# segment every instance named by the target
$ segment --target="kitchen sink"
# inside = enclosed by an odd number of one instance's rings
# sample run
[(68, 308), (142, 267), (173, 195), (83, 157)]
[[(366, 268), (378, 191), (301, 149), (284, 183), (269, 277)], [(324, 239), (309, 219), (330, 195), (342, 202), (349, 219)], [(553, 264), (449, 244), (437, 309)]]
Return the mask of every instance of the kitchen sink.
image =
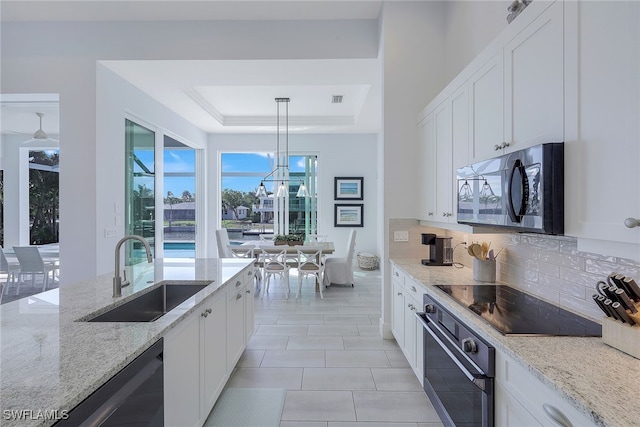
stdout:
[(205, 283), (191, 284), (164, 284), (150, 291), (140, 295), (108, 311), (85, 320), (89, 322), (151, 322), (159, 318), (207, 286), (210, 282)]

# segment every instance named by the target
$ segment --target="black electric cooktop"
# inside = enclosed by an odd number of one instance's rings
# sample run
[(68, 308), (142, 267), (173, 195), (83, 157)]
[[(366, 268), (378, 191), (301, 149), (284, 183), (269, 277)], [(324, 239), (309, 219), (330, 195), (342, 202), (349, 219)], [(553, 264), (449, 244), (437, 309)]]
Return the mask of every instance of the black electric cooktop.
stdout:
[(493, 327), (505, 335), (587, 336), (594, 337), (600, 337), (602, 333), (601, 325), (597, 323), (513, 288), (505, 285), (440, 285), (436, 286), (462, 305), (488, 321)]

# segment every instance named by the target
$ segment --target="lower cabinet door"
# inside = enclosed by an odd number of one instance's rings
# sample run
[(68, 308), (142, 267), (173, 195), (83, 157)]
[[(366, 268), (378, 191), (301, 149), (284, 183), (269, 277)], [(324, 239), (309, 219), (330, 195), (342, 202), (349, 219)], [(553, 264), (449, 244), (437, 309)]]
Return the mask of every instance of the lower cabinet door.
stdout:
[(227, 297), (227, 353), (227, 372), (230, 373), (234, 368), (244, 349), (245, 337), (245, 314), (244, 310), (245, 304), (245, 290), (244, 286), (236, 287), (232, 285), (229, 289)]
[(254, 289), (253, 277), (246, 282), (245, 288), (245, 308), (245, 348), (254, 333), (255, 326), (254, 303), (255, 303), (254, 296)]
[(204, 420), (201, 416), (200, 375), (200, 311), (193, 314), (166, 335), (164, 342), (164, 413), (165, 419), (163, 423), (167, 426), (183, 426), (188, 427), (201, 425)]
[(222, 294), (205, 308), (206, 317), (202, 316), (201, 322), (203, 357), (202, 356), (204, 411), (203, 419), (205, 419), (217, 400), (226, 382), (227, 376), (226, 346), (222, 345), (226, 340), (227, 317), (226, 304), (226, 300)]
[(539, 427), (543, 425), (531, 414), (524, 408), (524, 406), (499, 384), (495, 382), (495, 427), (508, 427), (512, 426), (527, 427)]

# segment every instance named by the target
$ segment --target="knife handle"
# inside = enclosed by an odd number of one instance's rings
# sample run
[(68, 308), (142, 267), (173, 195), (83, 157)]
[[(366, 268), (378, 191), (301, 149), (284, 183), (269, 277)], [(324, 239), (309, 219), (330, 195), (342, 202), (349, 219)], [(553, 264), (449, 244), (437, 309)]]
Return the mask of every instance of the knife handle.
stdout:
[(611, 317), (610, 313), (604, 305), (603, 303), (605, 298), (602, 295), (594, 294), (592, 296), (593, 299), (599, 307), (605, 314), (607, 317)]
[(622, 281), (623, 285), (627, 287), (628, 288), (630, 292), (630, 296), (636, 301), (640, 301), (640, 288), (636, 282), (632, 277), (625, 277)]
[(631, 300), (627, 294), (624, 289), (617, 289), (615, 292), (617, 300), (625, 309), (625, 310), (629, 310), (633, 313), (637, 313), (638, 311), (635, 306), (634, 302), (632, 301)]
[(603, 303), (606, 309), (610, 312), (611, 316), (612, 317), (617, 320), (622, 320), (619, 315), (616, 311), (612, 306), (612, 300), (607, 298), (608, 299), (605, 299)]
[(621, 319), (624, 323), (627, 323), (632, 326), (635, 325), (635, 321), (630, 317), (622, 305), (618, 302), (613, 302), (611, 305), (613, 309), (617, 312)]
[(640, 294), (637, 294), (635, 290), (631, 288), (628, 284), (624, 282), (625, 276), (621, 274), (615, 274), (612, 279), (612, 283), (613, 283), (619, 288), (624, 290), (631, 299), (636, 300), (640, 299)]

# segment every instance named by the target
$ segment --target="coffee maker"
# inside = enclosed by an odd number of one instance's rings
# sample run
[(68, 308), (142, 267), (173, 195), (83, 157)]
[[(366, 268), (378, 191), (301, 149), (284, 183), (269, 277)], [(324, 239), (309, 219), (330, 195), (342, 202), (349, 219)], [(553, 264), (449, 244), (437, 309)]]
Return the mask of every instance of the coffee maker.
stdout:
[(438, 266), (451, 266), (453, 263), (453, 250), (451, 246), (452, 237), (440, 237), (435, 234), (427, 233), (422, 233), (422, 245), (429, 245), (429, 259), (422, 259), (421, 261), (423, 265)]

